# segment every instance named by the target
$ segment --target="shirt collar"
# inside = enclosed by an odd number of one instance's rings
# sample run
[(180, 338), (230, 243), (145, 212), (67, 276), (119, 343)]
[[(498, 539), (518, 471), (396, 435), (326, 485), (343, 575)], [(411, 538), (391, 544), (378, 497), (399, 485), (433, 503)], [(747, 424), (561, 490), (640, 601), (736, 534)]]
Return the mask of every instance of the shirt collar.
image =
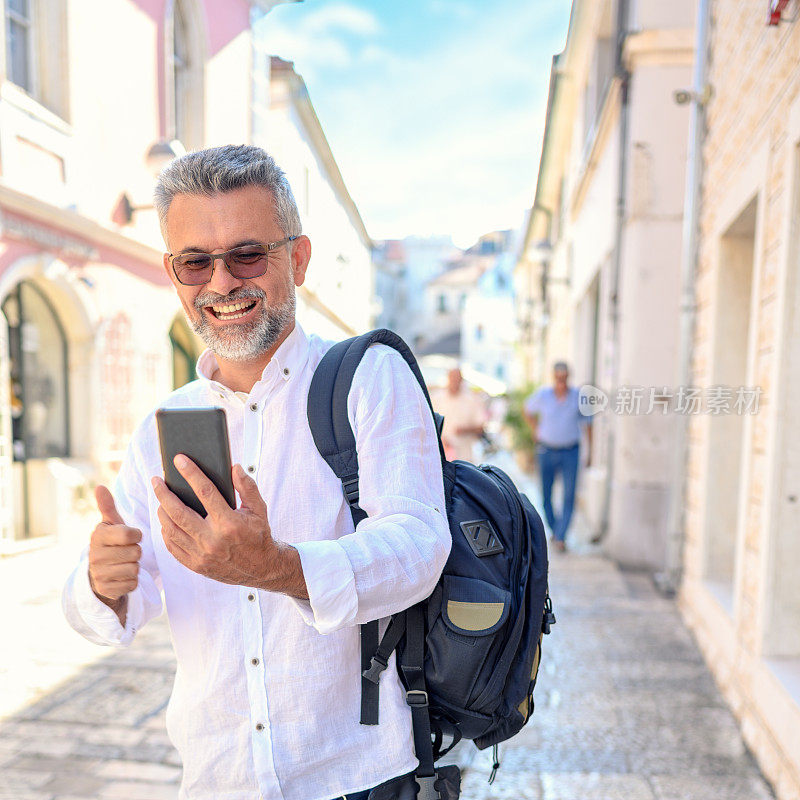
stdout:
[[(249, 396), (265, 396), (272, 387), (290, 381), (301, 371), (307, 360), (309, 348), (308, 338), (299, 323), (295, 322), (294, 328), (282, 343), (265, 367), (260, 378), (253, 386)], [(232, 390), (211, 377), (218, 367), (217, 356), (207, 347), (199, 357), (196, 364), (196, 373), (200, 381), (206, 383), (209, 390), (218, 396), (236, 397)]]

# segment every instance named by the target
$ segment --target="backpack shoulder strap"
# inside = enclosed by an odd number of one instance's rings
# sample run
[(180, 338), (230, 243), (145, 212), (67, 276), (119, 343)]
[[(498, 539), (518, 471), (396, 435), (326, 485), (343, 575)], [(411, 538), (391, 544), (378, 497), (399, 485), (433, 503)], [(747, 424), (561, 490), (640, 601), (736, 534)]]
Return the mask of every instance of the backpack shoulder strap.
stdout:
[[(354, 435), (350, 425), (347, 410), (348, 397), (356, 370), (368, 348), (374, 344), (383, 344), (391, 347), (402, 355), (418, 382), (436, 422), (437, 435), (440, 431), (439, 415), (434, 414), (427, 388), (416, 360), (408, 345), (396, 334), (386, 329), (379, 329), (335, 344), (323, 357), (314, 373), (308, 395), (307, 412), (310, 429), (317, 449), (343, 484), (344, 491), (349, 503), (353, 494), (357, 504), (358, 490), (358, 462)], [(443, 447), (439, 436), (440, 456), (444, 459)]]

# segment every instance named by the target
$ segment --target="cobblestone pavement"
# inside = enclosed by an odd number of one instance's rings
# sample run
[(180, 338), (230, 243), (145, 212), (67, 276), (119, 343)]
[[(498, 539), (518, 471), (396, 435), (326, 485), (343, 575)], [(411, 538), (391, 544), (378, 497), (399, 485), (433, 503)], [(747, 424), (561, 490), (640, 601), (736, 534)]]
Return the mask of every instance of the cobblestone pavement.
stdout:
[[(672, 601), (659, 597), (647, 575), (620, 572), (611, 563), (579, 544), (578, 552), (553, 557), (551, 587), (558, 623), (546, 640), (533, 719), (519, 735), (501, 747), (502, 766), (494, 783), (489, 786), (490, 754), (461, 746), (458, 760), (464, 765), (463, 800), (763, 800), (774, 797), (742, 743), (734, 718), (725, 705)], [(111, 652), (88, 644), (66, 629), (58, 603), (58, 588), (42, 591), (42, 586), (59, 587), (75, 553), (52, 551), (0, 560), (0, 599), (5, 610), (0, 629), (0, 800), (176, 800), (180, 763), (164, 731), (164, 712), (175, 666), (164, 620), (156, 620), (141, 631), (131, 649)], [(16, 578), (16, 607), (9, 603)]]
[(505, 799), (529, 800), (765, 800), (774, 797), (744, 745), (734, 718), (726, 706), (674, 604), (656, 593), (648, 575), (621, 572), (600, 555), (556, 554), (551, 561), (551, 589), (557, 621), (549, 637), (545, 637), (542, 665), (535, 694), (536, 712), (521, 733), (501, 747), (501, 768), (492, 786), (485, 781), (491, 768), (488, 754), (480, 753), (472, 762), (464, 778), (463, 800)]

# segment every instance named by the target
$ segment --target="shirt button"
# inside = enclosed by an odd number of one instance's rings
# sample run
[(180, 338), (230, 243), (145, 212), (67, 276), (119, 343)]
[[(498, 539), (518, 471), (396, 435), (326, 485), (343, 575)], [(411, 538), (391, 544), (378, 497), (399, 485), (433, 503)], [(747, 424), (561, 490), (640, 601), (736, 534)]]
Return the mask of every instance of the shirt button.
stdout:
[(249, 465), (247, 468), (248, 472), (253, 473), (255, 470), (255, 466), (253, 465)]
[(250, 409), (253, 411), (257, 411), (258, 407), (257, 403), (251, 403), (250, 405)]
[(249, 593), (247, 599), (250, 601), (254, 601), (255, 599), (255, 595), (251, 593)]
[(289, 368), (284, 368), (283, 370), (283, 374), (286, 376), (287, 376), (291, 373), (290, 372)]
[(257, 731), (261, 731), (264, 729), (264, 725), (261, 723), (257, 723), (255, 727)]
[(259, 659), (257, 658), (253, 658), (251, 659), (251, 663), (253, 666), (257, 666), (259, 663)]

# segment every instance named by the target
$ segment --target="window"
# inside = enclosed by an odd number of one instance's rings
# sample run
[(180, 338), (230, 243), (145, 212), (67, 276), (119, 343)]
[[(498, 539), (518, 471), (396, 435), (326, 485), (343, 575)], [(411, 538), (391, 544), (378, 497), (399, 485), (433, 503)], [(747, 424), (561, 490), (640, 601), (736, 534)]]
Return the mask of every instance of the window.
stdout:
[[(707, 587), (732, 616), (739, 529), (747, 522), (740, 514), (738, 499), (742, 490), (742, 466), (746, 459), (746, 414), (732, 414), (710, 415), (708, 433), (705, 538), (705, 577)], [(712, 363), (711, 386), (746, 387), (753, 368), (748, 363), (748, 346), (752, 322), (750, 313), (756, 248), (756, 222), (758, 214), (758, 198), (754, 197), (720, 238), (717, 277)]]
[(187, 150), (203, 146), (203, 76), (204, 48), (202, 36), (202, 6), (194, 0), (172, 0), (167, 7), (166, 45), (167, 63), (168, 95), (170, 99), (168, 106), (167, 138), (179, 140)]
[[(37, 102), (64, 120), (68, 120), (68, 111), (66, 35), (66, 0), (5, 0), (5, 73), (8, 80)], [(26, 113), (30, 113), (32, 109), (25, 106)]]
[(439, 313), (447, 313), (447, 299), (446, 295), (442, 293), (443, 294), (439, 294), (437, 304), (437, 309)]
[(8, 295), (1, 308), (9, 327), (10, 382), (13, 452), (15, 461), (69, 455), (67, 344), (63, 326), (51, 304), (33, 283), (24, 282)]
[(189, 51), (189, 39), (185, 10), (181, 2), (176, 2), (174, 9), (173, 33), (174, 104), (175, 138), (183, 142), (187, 140), (188, 115), (187, 102), (190, 86), (190, 73), (191, 59)]
[(29, 94), (34, 94), (32, 52), (33, 47), (32, 12), (30, 0), (6, 0), (6, 21), (7, 75), (9, 80), (26, 90)]

